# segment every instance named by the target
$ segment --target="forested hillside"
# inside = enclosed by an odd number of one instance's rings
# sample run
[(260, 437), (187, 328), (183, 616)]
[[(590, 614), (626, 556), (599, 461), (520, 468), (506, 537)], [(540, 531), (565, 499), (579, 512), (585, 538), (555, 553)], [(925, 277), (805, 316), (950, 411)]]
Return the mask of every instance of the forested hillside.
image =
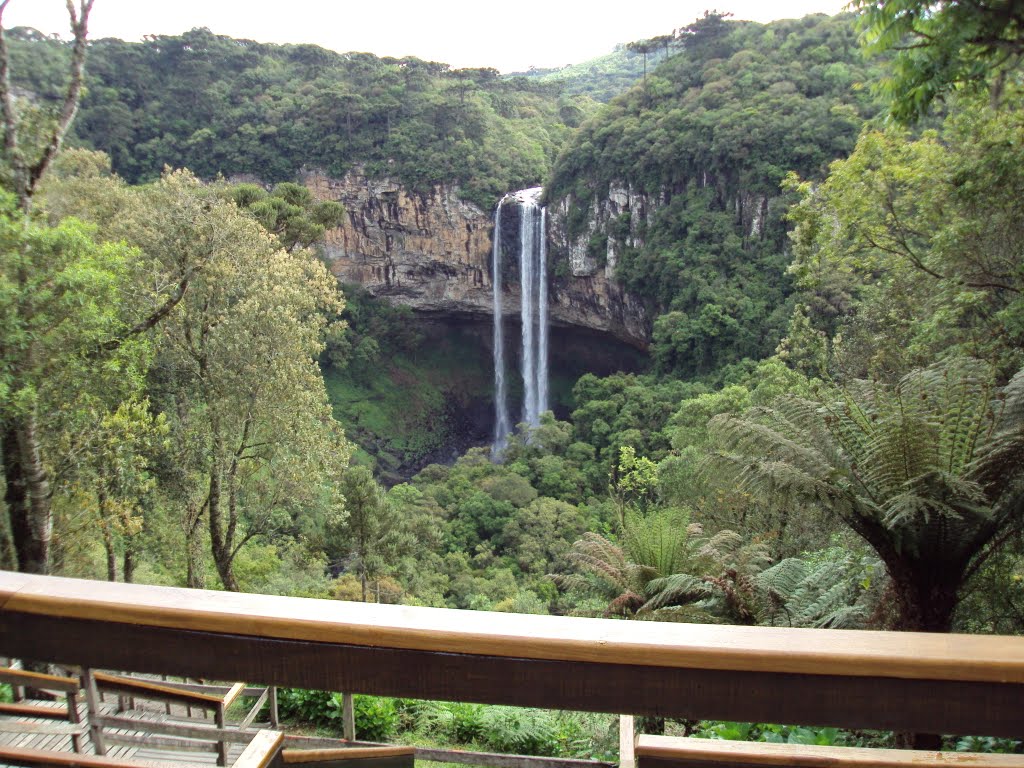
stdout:
[[(0, 565), (26, 571), (469, 609), (774, 626), (1024, 633), (1024, 142), (1024, 17), (959, 3), (857, 1), (857, 14), (756, 24), (710, 12), (667, 42), (668, 56), (607, 105), (559, 93), (561, 86), (430, 63), (233, 40), (200, 31), (133, 44), (104, 39), (88, 46), (88, 89), (69, 149), (59, 152), (86, 49), (83, 33), (70, 45), (19, 30), (9, 35), (17, 93), (0, 100), (7, 135), (0, 212), (0, 403), (5, 490)], [(514, 433), (504, 447), (450, 445), (454, 422), (491, 405), (490, 327), (381, 305), (355, 287), (342, 290), (323, 266), (323, 238), (348, 213), (289, 180), (304, 165), (339, 173), (352, 163), (416, 188), (455, 183), (488, 211), (509, 188), (546, 179), (552, 291), (571, 279), (620, 281), (644, 301), (652, 327), (650, 373), (583, 374), (550, 400), (561, 409)], [(540, 754), (608, 756), (608, 730), (598, 722), (499, 713)], [(895, 741), (894, 735), (681, 721), (666, 727), (715, 737), (859, 744)], [(447, 739), (493, 744), (497, 716), (455, 706), (422, 709)], [(316, 720), (337, 719), (331, 699), (294, 694), (291, 712)], [(398, 483), (412, 453), (440, 459)], [(377, 701), (380, 722), (394, 730), (401, 704)], [(267, 186), (212, 180), (218, 175), (249, 174)], [(1022, 751), (1019, 740), (974, 744), (967, 747)], [(491, 291), (482, 266), (470, 281)], [(441, 382), (464, 387), (446, 401)]]
[(643, 47), (649, 49), (646, 53), (632, 48), (626, 44), (620, 44), (614, 51), (587, 61), (556, 68), (533, 68), (524, 72), (513, 73), (505, 77), (527, 77), (544, 83), (557, 84), (564, 94), (585, 95), (604, 103), (626, 91), (643, 77), (648, 67), (652, 68), (669, 54), (669, 45), (652, 45)]
[[(771, 353), (781, 337), (789, 311), (786, 301), (792, 287), (784, 272), (789, 261), (785, 216), (793, 196), (785, 196), (780, 186), (789, 171), (806, 178), (822, 178), (830, 162), (849, 153), (864, 121), (878, 113), (881, 105), (865, 85), (878, 76), (878, 65), (861, 57), (852, 16), (815, 16), (766, 24), (728, 21), (723, 15), (709, 14), (683, 31), (675, 53), (651, 72), (648, 78), (583, 125), (557, 163), (547, 194), (552, 203), (566, 201), (569, 238), (589, 239), (594, 253), (603, 259), (604, 239), (613, 238), (618, 254), (617, 274), (629, 289), (645, 299), (655, 319), (653, 353), (660, 370), (688, 377), (714, 373), (745, 358), (759, 358)], [(613, 188), (626, 188), (632, 197), (632, 208), (599, 214)]]
[[(541, 182), (572, 128), (594, 108), (591, 99), (559, 95), (559, 87), (519, 78), (503, 79), (491, 68), (452, 70), (445, 64), (414, 59), (383, 59), (368, 53), (339, 54), (313, 45), (270, 45), (216, 35), (203, 28), (177, 36), (155, 36), (140, 44), (111, 39), (93, 41), (89, 51), (90, 83), (74, 130), (79, 142), (110, 155), (114, 170), (132, 184), (157, 178), (165, 165), (188, 168), (202, 177), (250, 175), (265, 183), (293, 180), (301, 167), (318, 168), (339, 176), (353, 163), (364, 164), (371, 175), (391, 175), (416, 190), (442, 182), (461, 185), (465, 196), (487, 210), (503, 192)], [(50, 97), (60, 88), (68, 47), (26, 29), (11, 32), (12, 67), (16, 85)]]

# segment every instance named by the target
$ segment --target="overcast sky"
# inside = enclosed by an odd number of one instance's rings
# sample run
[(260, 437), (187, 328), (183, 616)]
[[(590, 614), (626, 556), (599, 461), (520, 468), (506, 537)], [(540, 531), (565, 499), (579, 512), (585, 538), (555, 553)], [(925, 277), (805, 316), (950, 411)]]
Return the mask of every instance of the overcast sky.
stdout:
[[(414, 56), (462, 67), (490, 66), (505, 72), (577, 63), (607, 53), (618, 43), (664, 34), (693, 20), (709, 7), (732, 11), (735, 17), (760, 21), (798, 17), (815, 12), (838, 13), (847, 0), (639, 0), (542, 0), (530, 2), (463, 0), (96, 0), (90, 23), (90, 36), (139, 40), (146, 34), (178, 34), (194, 27), (207, 27), (216, 33), (263, 42), (316, 44), (339, 51), (366, 51), (382, 56)], [(65, 3), (60, 0), (11, 0), (3, 19), (5, 27), (28, 25), (43, 32), (67, 35), (68, 25)]]

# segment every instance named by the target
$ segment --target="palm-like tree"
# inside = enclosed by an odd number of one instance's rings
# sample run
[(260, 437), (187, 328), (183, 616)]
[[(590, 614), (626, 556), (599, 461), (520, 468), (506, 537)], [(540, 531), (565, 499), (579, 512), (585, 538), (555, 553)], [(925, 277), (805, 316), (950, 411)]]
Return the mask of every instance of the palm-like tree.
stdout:
[(616, 541), (591, 531), (575, 542), (568, 556), (571, 572), (553, 577), (560, 586), (573, 589), (600, 599), (605, 616), (631, 617), (680, 621), (729, 621), (733, 623), (754, 623), (757, 616), (757, 585), (752, 577), (769, 563), (767, 547), (759, 542), (747, 542), (736, 532), (725, 530), (705, 538), (701, 525), (691, 522), (683, 512), (660, 508), (645, 515), (634, 511), (626, 514)]
[(996, 389), (988, 366), (975, 360), (954, 359), (909, 373), (894, 386), (857, 380), (836, 398), (817, 401), (786, 397), (770, 408), (756, 408), (741, 416), (721, 415), (711, 421), (711, 432), (721, 450), (710, 460), (719, 480), (730, 480), (751, 491), (786, 502), (820, 505), (838, 516), (876, 551), (891, 579), (896, 601), (898, 629), (948, 632), (962, 586), (1020, 525), (1024, 502), (1024, 371), (1019, 372), (1003, 390)]
[(575, 542), (567, 557), (571, 572), (552, 577), (560, 587), (576, 590), (596, 598), (604, 604), (603, 615), (628, 618), (645, 612), (648, 599), (648, 586), (651, 582), (675, 573), (689, 570), (693, 566), (701, 530), (699, 525), (691, 524), (685, 514), (674, 510), (656, 510), (646, 515), (633, 511), (624, 513), (617, 541), (590, 531)]

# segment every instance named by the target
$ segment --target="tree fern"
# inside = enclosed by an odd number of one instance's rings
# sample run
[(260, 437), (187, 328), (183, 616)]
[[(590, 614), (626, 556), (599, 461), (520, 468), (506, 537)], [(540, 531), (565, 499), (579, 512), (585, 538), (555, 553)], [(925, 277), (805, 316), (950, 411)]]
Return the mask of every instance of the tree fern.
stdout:
[(731, 483), (779, 502), (817, 505), (837, 515), (874, 548), (892, 576), (903, 627), (947, 630), (961, 584), (1000, 540), (999, 534), (1020, 525), (1024, 507), (1024, 377), (1019, 373), (1000, 393), (994, 389), (992, 369), (979, 361), (956, 358), (907, 374), (894, 387), (872, 381), (854, 381), (834, 396), (817, 401), (789, 398), (739, 416), (718, 416), (709, 427), (719, 449), (707, 467), (719, 482)]
[(817, 562), (798, 558), (787, 558), (756, 576), (757, 585), (764, 593), (766, 609), (761, 622), (777, 626), (851, 628), (863, 627), (873, 608), (875, 595), (873, 574), (882, 570), (881, 562), (871, 557), (857, 557), (843, 549), (833, 548), (818, 554)]

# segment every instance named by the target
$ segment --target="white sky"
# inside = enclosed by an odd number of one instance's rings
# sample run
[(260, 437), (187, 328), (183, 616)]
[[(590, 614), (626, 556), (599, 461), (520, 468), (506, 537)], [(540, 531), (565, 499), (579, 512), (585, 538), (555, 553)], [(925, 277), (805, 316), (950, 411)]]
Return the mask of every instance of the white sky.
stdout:
[[(813, 12), (838, 13), (847, 0), (661, 0), (541, 0), (531, 3), (503, 0), (205, 0), (96, 0), (90, 22), (90, 38), (113, 37), (136, 41), (148, 34), (179, 34), (194, 27), (208, 27), (215, 33), (273, 43), (314, 43), (340, 52), (361, 51), (396, 57), (411, 55), (460, 67), (489, 66), (505, 72), (578, 63), (611, 51), (616, 44), (651, 37), (690, 23), (710, 7), (732, 11), (736, 18), (764, 21), (797, 17)], [(60, 0), (11, 0), (2, 20), (5, 27), (31, 26), (45, 33), (68, 33), (65, 3)]]

